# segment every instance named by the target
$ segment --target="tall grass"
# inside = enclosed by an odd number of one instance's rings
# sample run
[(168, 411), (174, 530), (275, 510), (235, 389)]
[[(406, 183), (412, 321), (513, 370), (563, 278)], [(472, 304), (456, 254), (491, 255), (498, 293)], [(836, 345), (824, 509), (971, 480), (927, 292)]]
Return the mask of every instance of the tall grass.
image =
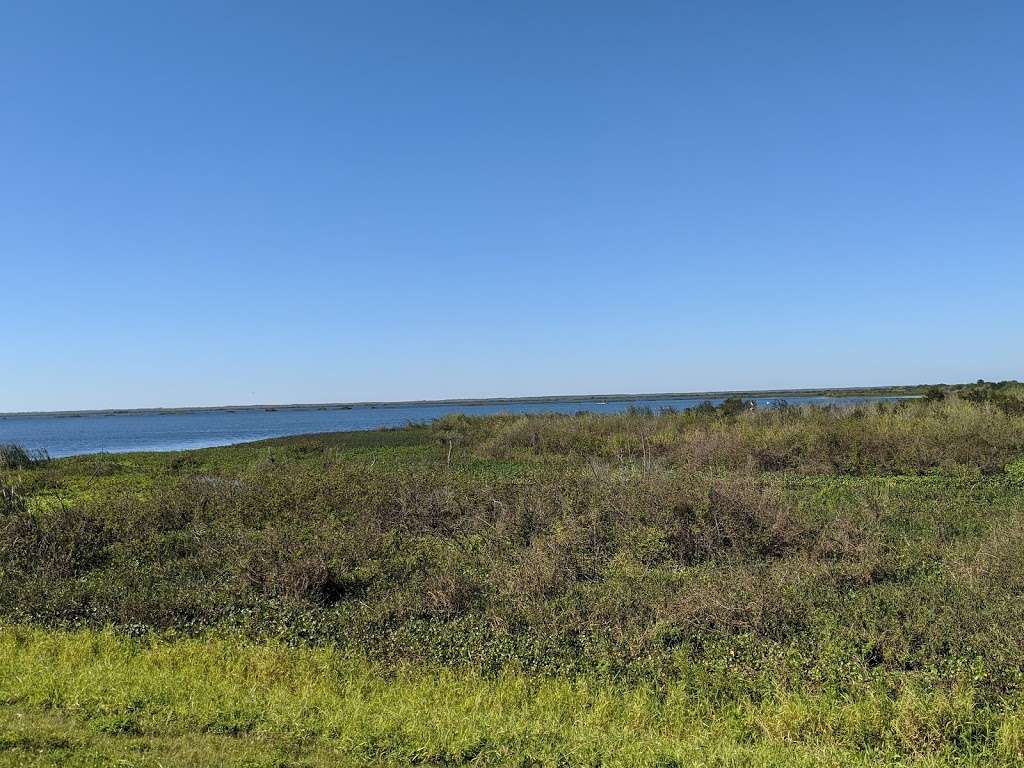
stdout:
[(597, 459), (617, 465), (653, 457), (666, 466), (694, 470), (714, 467), (768, 471), (787, 470), (810, 474), (918, 473), (961, 466), (975, 467), (993, 473), (1024, 452), (1024, 412), (1008, 412), (994, 404), (952, 397), (937, 402), (909, 401), (900, 403), (827, 407), (791, 406), (757, 410), (745, 409), (729, 417), (714, 409), (650, 414), (635, 411), (617, 415), (537, 416), (513, 416), (478, 420), (472, 434), (476, 451), (498, 458), (513, 458), (519, 455), (558, 455)]
[(6, 470), (25, 469), (44, 464), (49, 461), (49, 457), (45, 450), (31, 451), (18, 444), (0, 444), (0, 470)]

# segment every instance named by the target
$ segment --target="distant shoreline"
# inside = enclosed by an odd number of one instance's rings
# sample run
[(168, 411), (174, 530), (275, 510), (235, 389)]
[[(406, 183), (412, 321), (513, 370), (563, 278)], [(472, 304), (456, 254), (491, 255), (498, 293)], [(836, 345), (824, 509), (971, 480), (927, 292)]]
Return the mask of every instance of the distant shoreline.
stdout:
[(43, 418), (98, 416), (143, 415), (166, 415), (219, 412), (240, 412), (314, 410), (347, 410), (369, 408), (392, 408), (449, 405), (472, 406), (514, 404), (539, 404), (559, 402), (626, 402), (640, 400), (667, 400), (720, 399), (737, 396), (751, 398), (779, 397), (902, 397), (922, 394), (930, 385), (893, 385), (895, 386), (830, 388), (711, 391), (701, 392), (569, 395), (493, 398), (460, 398), (433, 400), (387, 401), (370, 401), (356, 402), (196, 406), (186, 407), (13, 412), (0, 412), (0, 418), (19, 417), (39, 417)]

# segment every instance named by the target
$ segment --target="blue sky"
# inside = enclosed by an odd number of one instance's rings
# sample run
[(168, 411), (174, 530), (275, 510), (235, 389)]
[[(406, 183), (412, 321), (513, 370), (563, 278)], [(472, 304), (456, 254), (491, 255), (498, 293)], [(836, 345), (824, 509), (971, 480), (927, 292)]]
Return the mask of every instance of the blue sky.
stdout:
[(427, 3), (33, 2), (0, 8), (0, 277), (5, 323), (0, 411), (178, 405), (857, 385), (1022, 377), (1024, 305), (1024, 5), (1015, 2)]

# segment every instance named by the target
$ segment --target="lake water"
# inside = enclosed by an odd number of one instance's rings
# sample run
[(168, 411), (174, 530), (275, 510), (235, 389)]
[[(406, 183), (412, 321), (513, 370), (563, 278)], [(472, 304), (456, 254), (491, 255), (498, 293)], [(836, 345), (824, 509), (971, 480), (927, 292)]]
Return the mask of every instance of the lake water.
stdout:
[[(596, 402), (566, 399), (541, 403), (494, 403), (477, 405), (437, 404), (359, 406), (348, 408), (298, 408), (281, 410), (202, 411), (166, 413), (107, 414), (0, 416), (0, 443), (15, 443), (34, 450), (44, 449), (53, 457), (103, 452), (168, 451), (227, 445), (269, 438), (309, 433), (360, 430), (402, 426), (412, 422), (428, 422), (450, 413), (459, 412), (476, 415), (502, 413), (573, 413), (580, 411), (607, 413), (621, 412), (632, 406), (681, 410), (698, 406), (704, 399), (673, 399)], [(896, 398), (817, 397), (785, 397), (789, 404), (847, 404)], [(759, 407), (770, 407), (781, 398), (754, 398)], [(711, 399), (716, 405), (722, 400)]]

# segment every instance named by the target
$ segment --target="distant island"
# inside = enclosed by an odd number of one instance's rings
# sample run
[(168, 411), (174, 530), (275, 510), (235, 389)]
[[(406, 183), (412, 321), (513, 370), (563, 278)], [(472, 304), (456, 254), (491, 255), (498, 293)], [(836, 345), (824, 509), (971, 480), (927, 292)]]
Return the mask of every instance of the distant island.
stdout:
[(650, 393), (625, 393), (492, 398), (458, 398), (431, 400), (385, 401), (201, 406), (48, 411), (0, 412), (0, 417), (24, 417), (29, 416), (56, 417), (123, 415), (176, 414), (212, 412), (307, 410), (346, 410), (358, 408), (391, 408), (438, 405), (460, 405), (469, 406), (515, 404), (538, 404), (560, 402), (626, 402), (636, 400), (665, 400), (722, 399), (732, 397), (755, 398), (817, 397), (901, 397), (923, 396), (931, 389), (949, 387), (945, 385), (916, 384), (866, 387), (744, 390)]

